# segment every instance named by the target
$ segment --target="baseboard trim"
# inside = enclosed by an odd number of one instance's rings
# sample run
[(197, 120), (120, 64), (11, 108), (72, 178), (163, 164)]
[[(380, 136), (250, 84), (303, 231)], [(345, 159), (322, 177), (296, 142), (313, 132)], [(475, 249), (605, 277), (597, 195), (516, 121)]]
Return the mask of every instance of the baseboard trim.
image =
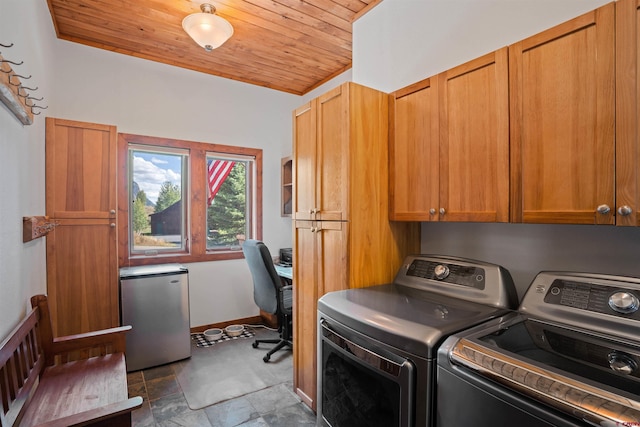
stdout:
[(253, 316), (250, 317), (229, 321), (222, 322), (214, 324), (204, 325), (194, 327), (190, 327), (191, 333), (201, 333), (208, 329), (217, 328), (223, 329), (227, 326), (240, 324), (247, 325), (256, 324), (263, 325), (264, 323), (260, 316)]

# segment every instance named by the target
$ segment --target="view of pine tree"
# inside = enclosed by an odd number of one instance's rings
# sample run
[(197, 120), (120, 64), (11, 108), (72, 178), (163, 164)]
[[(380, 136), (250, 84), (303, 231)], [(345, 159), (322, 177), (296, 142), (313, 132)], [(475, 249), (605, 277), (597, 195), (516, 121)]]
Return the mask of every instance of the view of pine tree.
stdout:
[(148, 230), (149, 226), (149, 218), (145, 208), (147, 200), (146, 193), (141, 189), (137, 194), (133, 206), (133, 224), (134, 232), (140, 234)]
[(246, 164), (242, 162), (236, 162), (231, 172), (220, 188), (207, 212), (207, 224), (212, 245), (238, 245), (238, 240), (237, 235), (244, 235), (246, 232)]
[(166, 181), (162, 184), (155, 207), (155, 212), (157, 213), (162, 211), (175, 203), (181, 199), (181, 193), (179, 185)]

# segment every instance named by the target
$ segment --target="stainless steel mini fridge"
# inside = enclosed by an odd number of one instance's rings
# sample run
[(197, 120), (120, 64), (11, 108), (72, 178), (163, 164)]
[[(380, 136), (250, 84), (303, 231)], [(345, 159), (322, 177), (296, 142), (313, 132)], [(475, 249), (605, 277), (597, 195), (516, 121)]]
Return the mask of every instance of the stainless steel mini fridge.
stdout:
[(128, 372), (147, 368), (180, 360), (191, 356), (188, 276), (188, 269), (179, 264), (168, 264), (164, 265), (120, 268), (120, 289), (121, 325), (132, 325), (132, 330), (126, 334), (126, 363)]

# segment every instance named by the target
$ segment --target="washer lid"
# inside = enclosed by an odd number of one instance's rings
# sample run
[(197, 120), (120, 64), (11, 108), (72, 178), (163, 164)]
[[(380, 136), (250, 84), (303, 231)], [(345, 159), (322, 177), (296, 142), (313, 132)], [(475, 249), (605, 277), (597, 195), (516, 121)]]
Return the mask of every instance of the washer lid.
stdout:
[(508, 310), (448, 297), (422, 290), (394, 284), (385, 284), (366, 288), (352, 289), (328, 293), (319, 299), (318, 304), (319, 312), (348, 327), (363, 333), (372, 338), (410, 353), (429, 358), (435, 358), (437, 347), (441, 341), (449, 335), (495, 317), (505, 314)]

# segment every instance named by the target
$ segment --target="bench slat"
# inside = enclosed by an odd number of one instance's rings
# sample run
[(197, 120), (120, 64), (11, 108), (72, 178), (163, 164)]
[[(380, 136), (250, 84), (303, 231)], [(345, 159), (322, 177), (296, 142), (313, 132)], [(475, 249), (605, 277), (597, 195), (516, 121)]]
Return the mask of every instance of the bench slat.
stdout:
[(37, 391), (29, 405), (29, 410), (22, 422), (26, 426), (36, 425), (47, 421), (65, 417), (127, 400), (128, 398), (125, 358), (123, 352), (104, 356), (71, 362), (46, 368), (42, 376)]
[(84, 426), (101, 427), (110, 427), (131, 426), (131, 411), (140, 408), (143, 402), (142, 397), (136, 396), (125, 401), (116, 403), (59, 419), (46, 422), (38, 425), (37, 427), (67, 427), (71, 426), (76, 427)]

